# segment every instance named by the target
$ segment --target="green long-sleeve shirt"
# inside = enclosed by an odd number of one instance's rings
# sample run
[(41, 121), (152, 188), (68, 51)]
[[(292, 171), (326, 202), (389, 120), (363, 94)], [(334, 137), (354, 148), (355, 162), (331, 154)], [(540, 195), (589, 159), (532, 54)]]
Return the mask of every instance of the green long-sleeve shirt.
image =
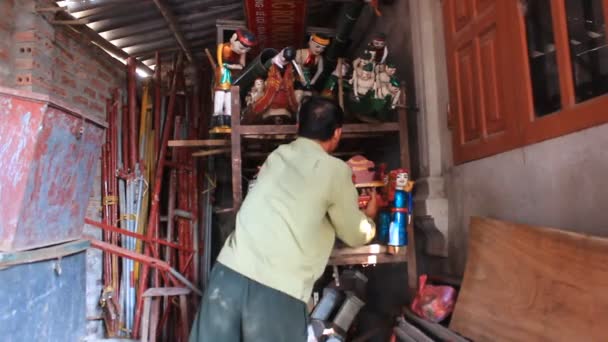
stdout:
[(323, 272), (333, 247), (336, 236), (350, 246), (360, 246), (370, 242), (375, 231), (374, 222), (358, 209), (357, 192), (352, 181), (352, 172), (346, 163), (328, 154), (313, 140), (299, 138), (292, 143), (281, 146), (271, 153), (260, 170), (256, 184), (246, 197), (236, 217), (236, 229), (228, 238), (218, 258), (219, 262), (253, 280), (306, 302), (310, 297), (313, 285)]

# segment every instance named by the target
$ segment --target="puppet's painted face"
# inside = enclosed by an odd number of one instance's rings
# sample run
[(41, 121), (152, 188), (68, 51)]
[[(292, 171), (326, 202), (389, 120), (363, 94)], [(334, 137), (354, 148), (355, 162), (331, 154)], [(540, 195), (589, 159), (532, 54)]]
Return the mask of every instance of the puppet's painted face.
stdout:
[(254, 84), (254, 88), (257, 90), (263, 90), (264, 88), (264, 80), (262, 79), (256, 79)]
[(400, 91), (400, 88), (393, 85), (394, 84), (389, 84), (388, 86), (388, 90), (392, 93), (394, 94)]
[(396, 69), (397, 68), (393, 67), (386, 66), (385, 71), (388, 76), (392, 76), (395, 75), (396, 71)]
[(244, 54), (250, 51), (252, 49), (251, 48), (244, 45), (237, 39), (236, 38), (236, 33), (232, 40), (231, 41), (231, 50), (240, 55)]
[(396, 186), (397, 188), (401, 188), (406, 187), (409, 179), (409, 176), (407, 172), (401, 172), (397, 174), (396, 179)]
[(386, 46), (386, 42), (382, 40), (374, 39), (372, 41), (372, 46), (377, 49), (382, 49)]
[(314, 55), (317, 56), (321, 55), (325, 50), (326, 48), (326, 46), (320, 44), (312, 40), (310, 40), (308, 44), (310, 52)]
[(361, 73), (361, 79), (364, 80), (370, 80), (374, 77), (373, 76), (372, 72), (363, 70)]

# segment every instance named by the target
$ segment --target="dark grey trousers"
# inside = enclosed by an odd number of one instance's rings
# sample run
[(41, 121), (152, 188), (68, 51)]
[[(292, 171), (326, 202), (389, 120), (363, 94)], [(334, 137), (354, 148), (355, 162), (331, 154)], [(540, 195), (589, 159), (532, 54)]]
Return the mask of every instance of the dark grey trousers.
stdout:
[(201, 306), (193, 324), (189, 342), (305, 342), (307, 338), (307, 315), (305, 303), (279, 291), (273, 289), (256, 282), (240, 274), (221, 264), (217, 263), (213, 268), (208, 286), (203, 298)]

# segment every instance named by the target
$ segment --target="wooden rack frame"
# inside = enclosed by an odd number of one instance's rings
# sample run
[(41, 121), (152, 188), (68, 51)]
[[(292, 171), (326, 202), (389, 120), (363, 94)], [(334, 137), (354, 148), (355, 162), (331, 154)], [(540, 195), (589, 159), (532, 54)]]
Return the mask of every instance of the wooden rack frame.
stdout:
[[(256, 137), (296, 136), (296, 125), (241, 125), (240, 120), (241, 106), (239, 87), (234, 86), (231, 90), (232, 105), (231, 132), (232, 176), (233, 198), (233, 210), (236, 215), (243, 199), (242, 178), (242, 138), (246, 136), (251, 138)], [(345, 248), (335, 250), (330, 260), (330, 265), (353, 265), (387, 263), (408, 262), (408, 281), (411, 291), (417, 288), (417, 275), (414, 232), (412, 223), (407, 227), (409, 239), (407, 248), (399, 254), (391, 256), (382, 250), (368, 250)], [(380, 133), (384, 136), (388, 134), (399, 134), (401, 167), (410, 169), (410, 164), (407, 117), (407, 113), (405, 105), (405, 89), (402, 89), (400, 101), (401, 105), (398, 108), (398, 122), (371, 124), (367, 123), (347, 124), (343, 125), (343, 138), (357, 138), (374, 137)]]

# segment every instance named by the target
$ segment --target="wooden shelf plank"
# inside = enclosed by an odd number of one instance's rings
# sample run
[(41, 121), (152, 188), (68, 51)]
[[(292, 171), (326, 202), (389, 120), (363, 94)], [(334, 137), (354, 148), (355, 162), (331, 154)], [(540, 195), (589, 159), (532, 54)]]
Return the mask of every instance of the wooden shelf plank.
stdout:
[(170, 147), (192, 147), (223, 146), (230, 146), (231, 143), (230, 140), (222, 139), (209, 139), (205, 140), (169, 140), (168, 145)]
[[(237, 127), (233, 127), (233, 130), (235, 130), (242, 135), (291, 135), (296, 134), (296, 125), (241, 125)], [(343, 134), (356, 133), (369, 133), (392, 132), (399, 132), (399, 122), (389, 122), (387, 123), (369, 124), (365, 123), (351, 124), (345, 124), (343, 127)]]
[(231, 148), (219, 148), (221, 149), (209, 150), (204, 150), (192, 153), (192, 156), (195, 157), (201, 157), (215, 155), (219, 154), (230, 153), (231, 152)]
[(356, 248), (335, 248), (330, 257), (328, 265), (332, 266), (347, 265), (367, 265), (389, 263), (402, 263), (407, 262), (407, 247), (402, 247), (399, 251), (399, 253), (394, 255), (388, 254), (386, 246), (375, 244)]

